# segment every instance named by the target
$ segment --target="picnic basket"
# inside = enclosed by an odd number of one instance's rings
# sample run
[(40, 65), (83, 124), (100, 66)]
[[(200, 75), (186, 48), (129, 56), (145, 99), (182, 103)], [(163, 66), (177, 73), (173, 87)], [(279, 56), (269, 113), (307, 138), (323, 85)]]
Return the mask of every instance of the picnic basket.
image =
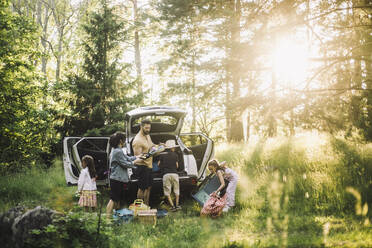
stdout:
[(151, 224), (156, 225), (157, 219), (157, 209), (152, 209), (148, 210), (139, 210), (137, 213), (137, 217), (140, 223), (147, 224)]
[(144, 203), (142, 199), (136, 199), (131, 205), (130, 203), (129, 209), (133, 211), (135, 217), (136, 216), (137, 216), (138, 211), (141, 210), (150, 210), (150, 207), (145, 204)]

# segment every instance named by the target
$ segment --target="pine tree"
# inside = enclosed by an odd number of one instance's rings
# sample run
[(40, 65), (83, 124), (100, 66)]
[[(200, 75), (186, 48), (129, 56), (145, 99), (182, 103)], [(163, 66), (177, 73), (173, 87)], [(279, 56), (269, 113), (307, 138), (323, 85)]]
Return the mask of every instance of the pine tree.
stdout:
[(74, 135), (84, 135), (89, 131), (90, 135), (98, 135), (110, 133), (119, 126), (123, 127), (123, 123), (124, 113), (134, 104), (141, 100), (134, 94), (130, 97), (130, 91), (134, 85), (131, 82), (126, 69), (127, 65), (120, 66), (119, 61), (121, 54), (119, 43), (126, 38), (126, 33), (124, 29), (124, 23), (120, 21), (118, 16), (114, 14), (114, 8), (109, 7), (106, 1), (101, 1), (102, 9), (98, 12), (91, 13), (88, 23), (82, 25), (86, 35), (83, 42), (84, 54), (84, 62), (82, 66), (82, 73), (79, 75), (70, 75), (66, 84), (74, 97), (69, 101), (73, 111), (65, 120), (62, 130), (65, 134)]

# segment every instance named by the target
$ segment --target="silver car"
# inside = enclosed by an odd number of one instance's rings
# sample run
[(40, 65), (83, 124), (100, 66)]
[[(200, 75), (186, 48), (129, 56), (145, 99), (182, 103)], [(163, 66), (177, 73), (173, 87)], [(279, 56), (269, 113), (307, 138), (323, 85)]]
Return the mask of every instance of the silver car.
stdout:
[[(199, 132), (193, 133), (181, 133), (181, 131), (187, 112), (179, 108), (163, 106), (152, 106), (148, 107), (141, 107), (128, 112), (124, 118), (126, 125), (126, 143), (123, 152), (129, 155), (133, 155), (132, 144), (135, 135), (139, 132), (141, 120), (145, 118), (152, 121), (150, 136), (154, 144), (163, 143), (173, 138), (179, 146), (176, 151), (179, 156), (179, 168), (178, 172), (180, 180), (180, 187), (181, 191), (189, 190), (194, 188), (198, 181), (202, 181), (205, 177), (206, 167), (207, 163), (213, 155), (214, 151), (214, 146), (213, 141), (204, 134)], [(63, 148), (64, 152), (63, 159), (65, 175), (66, 181), (68, 185), (77, 185), (79, 174), (82, 168), (81, 164), (81, 160), (84, 155), (91, 155), (95, 161), (96, 171), (98, 176), (97, 185), (107, 185), (109, 182), (108, 178), (109, 166), (109, 156), (111, 149), (109, 142), (109, 137), (65, 137), (63, 141)], [(127, 188), (132, 189), (136, 188), (136, 184), (137, 180), (135, 171), (128, 169), (130, 180)], [(154, 172), (154, 186), (162, 186), (162, 176), (160, 172)]]

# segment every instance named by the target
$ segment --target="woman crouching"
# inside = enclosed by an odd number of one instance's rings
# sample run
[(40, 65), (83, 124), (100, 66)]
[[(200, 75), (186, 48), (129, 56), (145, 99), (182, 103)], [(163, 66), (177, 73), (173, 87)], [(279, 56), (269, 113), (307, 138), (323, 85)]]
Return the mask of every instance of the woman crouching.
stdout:
[(238, 174), (233, 170), (232, 169), (225, 166), (226, 162), (224, 161), (220, 163), (215, 159), (212, 160), (208, 162), (208, 169), (213, 173), (215, 173), (218, 177), (221, 185), (220, 185), (218, 189), (214, 192), (212, 193), (216, 194), (225, 188), (226, 185), (225, 180), (228, 182), (225, 195), (226, 194), (227, 195), (226, 202), (226, 204), (223, 209), (223, 212), (228, 212), (231, 207), (235, 206), (235, 195), (238, 179)]

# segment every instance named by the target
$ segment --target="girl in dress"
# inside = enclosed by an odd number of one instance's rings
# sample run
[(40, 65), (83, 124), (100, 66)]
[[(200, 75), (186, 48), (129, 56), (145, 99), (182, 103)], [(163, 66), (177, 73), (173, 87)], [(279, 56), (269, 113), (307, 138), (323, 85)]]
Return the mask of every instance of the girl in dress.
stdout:
[(88, 155), (85, 155), (82, 159), (82, 165), (83, 169), (80, 174), (78, 181), (78, 190), (80, 194), (80, 198), (78, 203), (80, 207), (84, 207), (87, 212), (89, 209), (93, 210), (95, 209), (97, 205), (96, 194), (97, 190), (96, 183), (96, 173), (94, 163), (94, 161), (92, 157)]
[(218, 176), (221, 186), (212, 194), (216, 194), (225, 188), (226, 185), (225, 180), (229, 182), (228, 183), (225, 194), (227, 195), (226, 202), (222, 212), (226, 212), (235, 205), (235, 195), (238, 179), (238, 174), (233, 170), (232, 169), (225, 166), (226, 162), (224, 161), (220, 163), (215, 159), (212, 160), (208, 162), (208, 169), (213, 173), (214, 173)]

